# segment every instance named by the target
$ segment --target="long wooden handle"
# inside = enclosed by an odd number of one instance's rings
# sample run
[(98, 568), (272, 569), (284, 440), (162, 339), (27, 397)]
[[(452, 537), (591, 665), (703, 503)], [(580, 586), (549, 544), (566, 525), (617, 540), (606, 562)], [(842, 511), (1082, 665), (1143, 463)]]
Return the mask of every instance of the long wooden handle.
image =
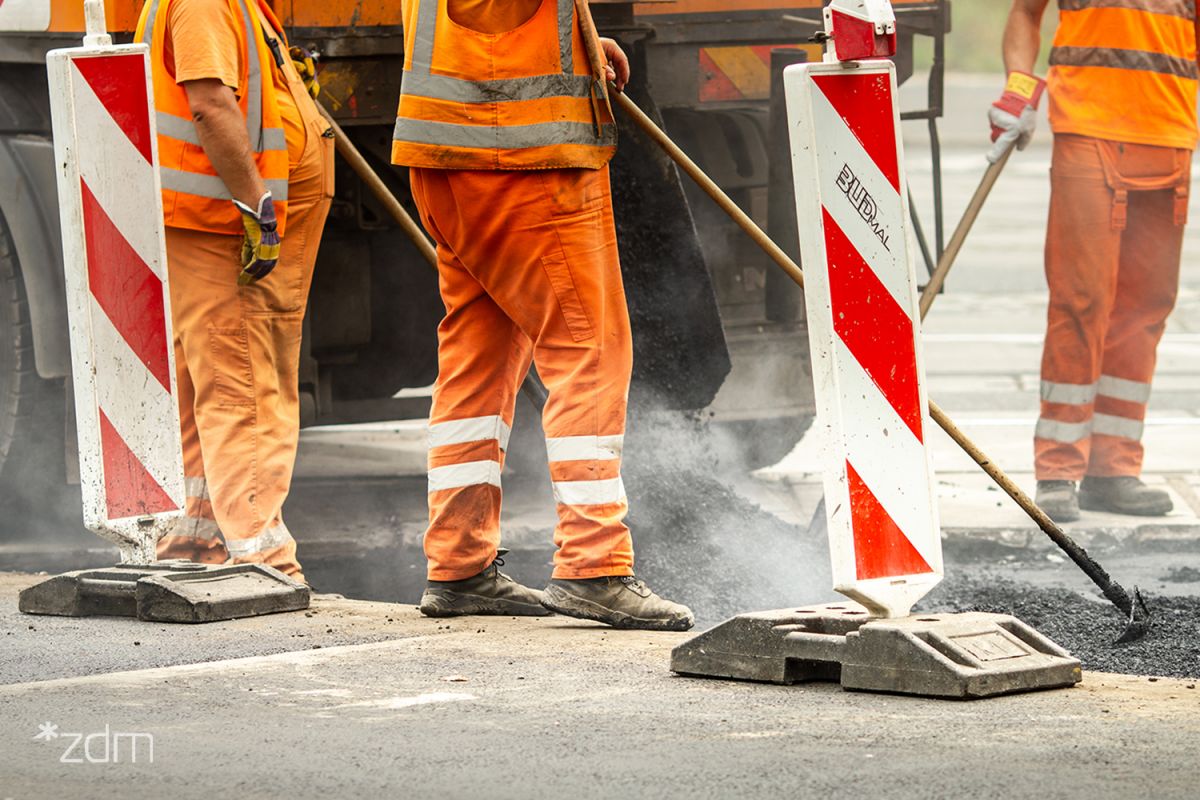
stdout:
[(995, 164), (990, 164), (969, 203), (945, 250), (920, 297), (920, 314), (922, 321), (940, 292), (951, 269), (986, 200), (1013, 152), (1014, 146), (1009, 146)]
[(354, 145), (344, 131), (324, 106), (318, 102), (317, 107), (333, 129), (337, 151), (384, 207), (431, 265), (437, 267), (437, 256), (436, 249), (420, 226), (407, 211)]

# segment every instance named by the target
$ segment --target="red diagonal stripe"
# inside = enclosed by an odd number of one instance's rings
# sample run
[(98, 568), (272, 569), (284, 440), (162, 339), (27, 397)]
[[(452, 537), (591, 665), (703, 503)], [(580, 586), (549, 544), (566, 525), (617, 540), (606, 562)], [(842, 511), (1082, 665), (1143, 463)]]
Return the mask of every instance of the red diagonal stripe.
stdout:
[(120, 128), (148, 163), (152, 163), (152, 156), (149, 117), (149, 102), (146, 91), (145, 60), (141, 54), (120, 55), (76, 58), (72, 63)]
[(931, 573), (932, 569), (847, 460), (856, 568), (858, 580)]
[(166, 391), (171, 391), (165, 317), (163, 306), (163, 284), (125, 239), (95, 198), (85, 181), (81, 179), (89, 288), (99, 304), (122, 337)]
[(159, 513), (178, 509), (178, 505), (171, 499), (134, 454), (101, 408), (99, 412), (106, 502), (109, 520)]
[(706, 102), (744, 99), (744, 94), (718, 66), (705, 49), (700, 49), (699, 54), (700, 73), (699, 100)]
[(833, 319), (835, 331), (896, 412), (919, 440), (923, 440), (920, 399), (917, 375), (913, 324), (828, 212), (823, 208)]
[(900, 183), (895, 124), (890, 79), (887, 74), (813, 76), (814, 81), (883, 174), (896, 190), (900, 191)]

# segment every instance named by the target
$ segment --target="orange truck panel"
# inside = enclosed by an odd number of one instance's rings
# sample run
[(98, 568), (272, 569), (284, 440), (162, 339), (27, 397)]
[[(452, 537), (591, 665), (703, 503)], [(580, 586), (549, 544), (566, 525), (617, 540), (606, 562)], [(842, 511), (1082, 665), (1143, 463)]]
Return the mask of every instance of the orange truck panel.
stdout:
[[(637, 15), (652, 15), (702, 13), (715, 13), (733, 11), (751, 11), (758, 10), (819, 8), (825, 6), (825, 0), (677, 0), (673, 2), (638, 4), (636, 10)], [(929, 0), (892, 0), (892, 6), (926, 4)]]

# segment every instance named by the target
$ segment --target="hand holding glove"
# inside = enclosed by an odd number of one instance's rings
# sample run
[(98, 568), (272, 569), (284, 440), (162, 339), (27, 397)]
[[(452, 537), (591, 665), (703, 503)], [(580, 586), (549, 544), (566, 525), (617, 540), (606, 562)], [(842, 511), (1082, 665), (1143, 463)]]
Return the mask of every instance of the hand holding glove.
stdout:
[(310, 95), (314, 100), (318, 98), (321, 90), (320, 84), (317, 76), (316, 63), (317, 58), (315, 54), (302, 47), (292, 45), (289, 49), (289, 55), (296, 70), (303, 82)]
[(1013, 144), (1019, 150), (1024, 150), (1031, 140), (1035, 131), (1037, 122), (1037, 108), (1046, 85), (1044, 80), (1023, 72), (1013, 71), (1009, 76), (1005, 90), (1000, 99), (989, 108), (988, 117), (992, 129), (991, 138), (994, 144), (987, 156), (988, 161), (993, 164), (999, 161)]
[(256, 282), (267, 276), (276, 266), (281, 248), (272, 196), (268, 190), (258, 201), (257, 209), (252, 209), (239, 201), (232, 201), (241, 213), (245, 231), (242, 250), (242, 271), (238, 277), (238, 285), (243, 286)]

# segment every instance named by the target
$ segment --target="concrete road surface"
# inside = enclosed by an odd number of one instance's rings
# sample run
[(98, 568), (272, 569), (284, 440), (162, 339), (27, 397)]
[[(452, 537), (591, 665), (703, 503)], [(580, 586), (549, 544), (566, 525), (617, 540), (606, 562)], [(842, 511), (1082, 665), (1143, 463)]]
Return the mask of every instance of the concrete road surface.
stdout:
[[(620, 632), (562, 618), (443, 621), (420, 618), (412, 607), (319, 598), (312, 614), (181, 629), (195, 660), (198, 642), (241, 657), (204, 663), (178, 662), (179, 650), (162, 651), (163, 634), (131, 620), (88, 620), (90, 651), (63, 642), (63, 633), (82, 624), (79, 620), (18, 618), (39, 629), (47, 680), (32, 679), (9, 662), (21, 638), (6, 617), (0, 676), (0, 798), (141, 798), (298, 797), (585, 798), (589, 797), (1054, 798), (1196, 797), (1195, 747), (1200, 738), (1200, 693), (1193, 682), (1093, 674), (1078, 688), (966, 703), (845, 692), (833, 685), (782, 687), (682, 678), (667, 671), (669, 649), (687, 635)], [(11, 609), (16, 588), (32, 579), (0, 575), (0, 604)], [(369, 643), (328, 646), (352, 629)], [(102, 670), (93, 670), (87, 652), (98, 654)], [(63, 653), (81, 657), (65, 666)]]

